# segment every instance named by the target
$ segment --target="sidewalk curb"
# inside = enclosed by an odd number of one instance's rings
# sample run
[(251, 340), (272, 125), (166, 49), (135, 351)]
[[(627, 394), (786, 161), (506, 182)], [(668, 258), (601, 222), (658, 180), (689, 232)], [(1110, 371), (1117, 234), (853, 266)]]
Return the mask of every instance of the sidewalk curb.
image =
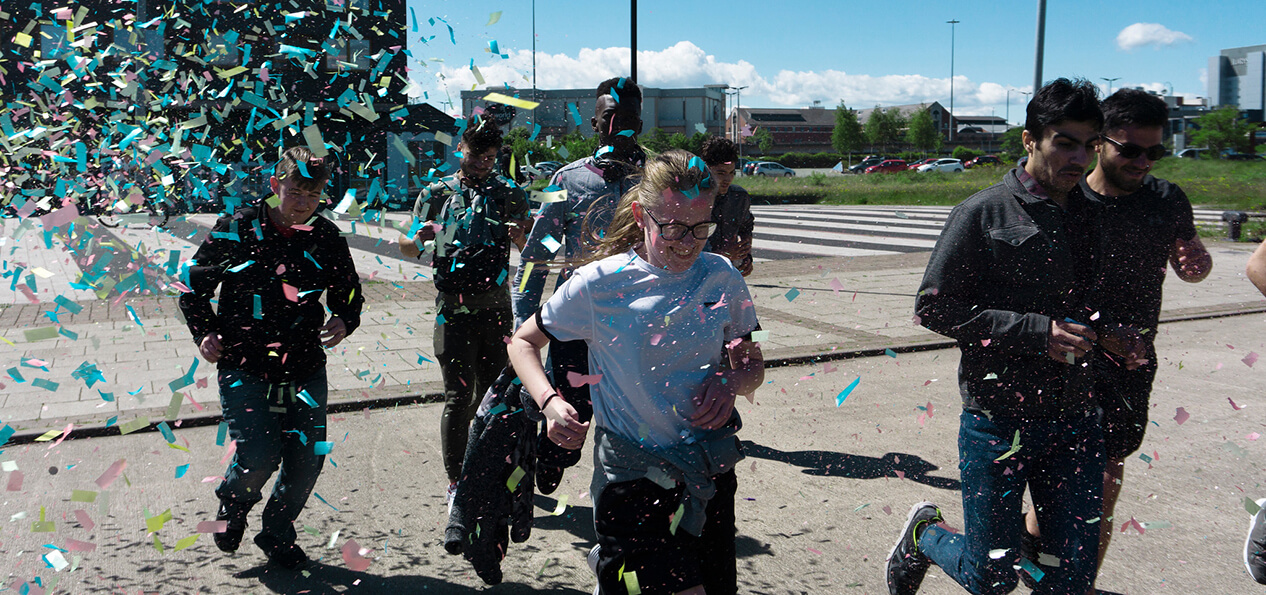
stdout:
[[(764, 361), (766, 369), (787, 367), (824, 362), (875, 357), (891, 353), (902, 354), (953, 348), (957, 345), (955, 340), (942, 340), (923, 343), (889, 346), (882, 348), (868, 348), (771, 359)], [(327, 415), (367, 410), (378, 410), (396, 407), (443, 402), (443, 393), (418, 394), (331, 403), (327, 405)], [(1244, 302), (1234, 305), (1237, 309), (1226, 311), (1182, 313), (1161, 317), (1160, 324), (1232, 317), (1266, 313), (1266, 303)], [(117, 426), (94, 425), (75, 428), (65, 440), (71, 440), (121, 436)], [(180, 429), (216, 425), (223, 421), (222, 415), (203, 415), (180, 418)], [(46, 432), (15, 433), (2, 447), (32, 444)], [(157, 432), (159, 424), (174, 420), (162, 420), (128, 433), (133, 434)]]

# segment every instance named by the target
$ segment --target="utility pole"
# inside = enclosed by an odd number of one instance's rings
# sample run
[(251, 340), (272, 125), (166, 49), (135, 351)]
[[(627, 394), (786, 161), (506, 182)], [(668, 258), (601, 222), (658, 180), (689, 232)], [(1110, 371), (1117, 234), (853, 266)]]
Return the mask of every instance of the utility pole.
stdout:
[(1115, 77), (1111, 78), (1103, 77), (1099, 77), (1108, 83), (1107, 94), (1109, 97), (1112, 93), (1112, 83), (1115, 81), (1120, 79), (1122, 77)]
[(951, 25), (951, 67), (950, 88), (949, 131), (948, 139), (951, 143), (954, 139), (955, 126), (954, 121), (954, 57), (955, 35), (955, 25), (961, 21), (955, 20), (951, 20), (946, 22)]
[(1044, 39), (1046, 4), (1046, 0), (1038, 0), (1038, 8), (1036, 38), (1035, 67), (1033, 88), (1035, 92), (1042, 87), (1043, 79), (1042, 73), (1043, 69), (1044, 53)]
[(633, 83), (637, 83), (637, 0), (631, 0), (631, 74), (630, 79)]

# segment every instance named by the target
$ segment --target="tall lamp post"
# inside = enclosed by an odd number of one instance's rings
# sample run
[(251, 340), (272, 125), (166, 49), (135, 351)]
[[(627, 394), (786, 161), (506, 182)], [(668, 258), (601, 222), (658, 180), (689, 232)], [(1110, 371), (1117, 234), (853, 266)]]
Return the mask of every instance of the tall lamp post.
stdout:
[(1107, 95), (1111, 96), (1112, 90), (1112, 83), (1121, 78), (1122, 77), (1112, 77), (1114, 78), (1101, 77), (1101, 80), (1107, 81), (1108, 85)]
[(948, 139), (951, 143), (954, 139), (955, 126), (954, 121), (954, 58), (955, 36), (955, 25), (961, 21), (955, 20), (950, 20), (945, 22), (951, 25), (951, 66), (950, 89), (949, 130)]
[(742, 158), (742, 143), (740, 122), (741, 94), (741, 90), (748, 88), (748, 86), (735, 87), (733, 86), (728, 86), (726, 92), (727, 96), (732, 93), (735, 97), (734, 123), (733, 128), (733, 137), (734, 141), (737, 146), (739, 159), (741, 164)]
[(1014, 92), (1014, 93), (1021, 94), (1027, 97), (1033, 93), (1029, 92), (1025, 92), (1014, 88), (1008, 87), (1007, 92), (1007, 110), (1006, 121), (1009, 126), (1011, 122), (1009, 116), (1010, 98), (1010, 94)]

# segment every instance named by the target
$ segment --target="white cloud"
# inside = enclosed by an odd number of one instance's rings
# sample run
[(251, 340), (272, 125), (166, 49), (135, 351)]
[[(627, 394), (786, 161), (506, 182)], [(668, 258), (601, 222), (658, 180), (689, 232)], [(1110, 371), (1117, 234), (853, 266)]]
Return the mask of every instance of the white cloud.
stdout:
[(1121, 30), (1116, 39), (1117, 46), (1122, 50), (1131, 51), (1149, 45), (1158, 48), (1169, 46), (1195, 41), (1192, 37), (1179, 31), (1175, 31), (1156, 23), (1135, 23)]
[[(722, 62), (689, 41), (682, 41), (661, 51), (639, 51), (639, 83), (653, 87), (696, 87), (708, 84), (728, 84), (738, 87), (747, 86), (742, 95), (744, 105), (803, 107), (819, 100), (830, 108), (842, 99), (855, 110), (876, 106), (940, 102), (948, 107), (950, 90), (949, 79), (913, 74), (873, 76), (834, 70), (816, 71), (780, 71), (769, 76), (760, 74), (754, 65), (746, 61)], [(537, 87), (546, 89), (592, 88), (605, 79), (629, 72), (630, 57), (628, 48), (611, 47), (595, 49), (584, 48), (576, 55), (537, 53)], [(491, 57), (478, 66), (486, 85), (531, 88), (531, 51), (519, 50), (506, 59)], [(461, 90), (468, 90), (477, 83), (467, 63), (456, 65), (434, 62), (427, 66), (434, 71), (433, 81), (419, 80), (420, 87), (428, 92), (433, 103), (440, 103), (446, 99), (445, 91), (456, 101)], [(1006, 86), (990, 82), (976, 83), (963, 76), (954, 78), (955, 112), (964, 113), (1005, 102)]]

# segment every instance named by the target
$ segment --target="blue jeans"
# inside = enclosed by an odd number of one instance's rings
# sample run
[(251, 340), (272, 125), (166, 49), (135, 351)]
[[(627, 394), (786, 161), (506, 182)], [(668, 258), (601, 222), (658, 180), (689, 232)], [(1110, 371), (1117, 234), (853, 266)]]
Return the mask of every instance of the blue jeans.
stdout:
[[(1086, 593), (1093, 584), (1097, 569), (1097, 560), (1105, 460), (1099, 414), (1093, 410), (1054, 419), (993, 418), (964, 411), (961, 416), (959, 441), (964, 520), (963, 534), (955, 534), (939, 526), (928, 527), (919, 543), (919, 549), (966, 590), (977, 595), (1010, 593), (1016, 586), (1021, 533), (1024, 529), (1021, 506), (1025, 486), (1029, 487), (1042, 531), (1042, 552), (1059, 558), (1059, 568), (1041, 567), (1046, 573), (1035, 593)], [(1018, 429), (1020, 450), (1009, 457), (997, 460), (1010, 450)], [(1005, 553), (994, 560), (989, 552), (1005, 549)]]
[[(324, 456), (315, 454), (315, 443), (326, 440), (327, 373), (323, 369), (309, 377), (283, 385), (271, 384), (259, 377), (237, 370), (220, 370), (218, 376), (223, 414), (228, 425), (230, 438), (236, 442), (236, 452), (216, 493), (219, 498), (250, 507), (262, 499), (262, 490), (270, 477), (277, 471), (277, 479), (263, 514), (261, 534), (271, 535), (281, 543), (293, 543), (297, 535), (293, 525), (313, 489), (323, 466)], [(304, 390), (317, 407), (312, 407), (295, 394)]]

